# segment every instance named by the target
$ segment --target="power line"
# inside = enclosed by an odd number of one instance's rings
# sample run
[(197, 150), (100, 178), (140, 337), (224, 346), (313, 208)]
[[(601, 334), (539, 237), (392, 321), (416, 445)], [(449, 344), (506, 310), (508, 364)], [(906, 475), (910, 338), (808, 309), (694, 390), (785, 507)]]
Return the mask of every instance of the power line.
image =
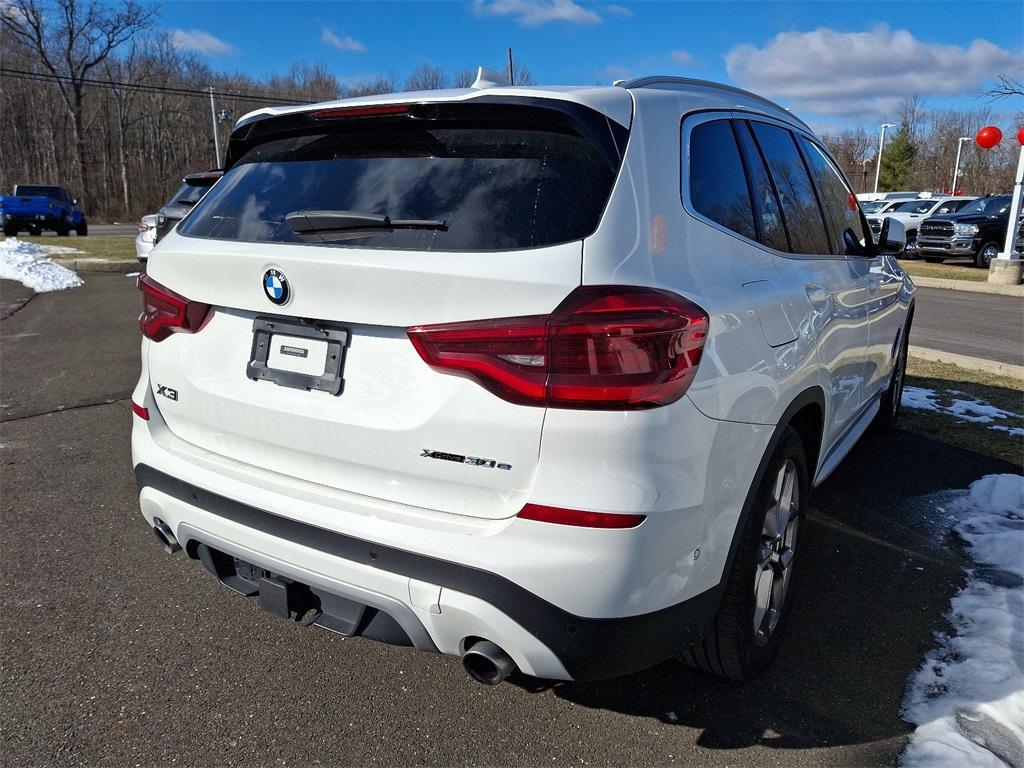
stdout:
[[(160, 93), (199, 98), (209, 98), (210, 90), (202, 90), (191, 88), (141, 83), (129, 83), (120, 81), (91, 78), (83, 78), (77, 81), (87, 87), (111, 89), (117, 88), (139, 92)], [(285, 96), (223, 91), (212, 91), (215, 97), (223, 99), (235, 99), (260, 102), (268, 102), (292, 105), (299, 105), (313, 103), (306, 100), (289, 98)], [(11, 78), (38, 82), (67, 83), (75, 81), (69, 76), (0, 67), (0, 74)]]

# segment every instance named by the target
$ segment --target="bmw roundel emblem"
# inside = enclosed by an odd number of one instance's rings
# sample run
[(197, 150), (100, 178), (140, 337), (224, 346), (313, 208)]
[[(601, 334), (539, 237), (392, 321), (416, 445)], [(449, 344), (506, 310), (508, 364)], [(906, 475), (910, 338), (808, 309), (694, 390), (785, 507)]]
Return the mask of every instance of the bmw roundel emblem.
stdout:
[(277, 305), (282, 305), (286, 303), (290, 296), (290, 290), (288, 281), (284, 274), (278, 270), (274, 269), (268, 269), (263, 276), (263, 285), (264, 291), (268, 299), (273, 303)]

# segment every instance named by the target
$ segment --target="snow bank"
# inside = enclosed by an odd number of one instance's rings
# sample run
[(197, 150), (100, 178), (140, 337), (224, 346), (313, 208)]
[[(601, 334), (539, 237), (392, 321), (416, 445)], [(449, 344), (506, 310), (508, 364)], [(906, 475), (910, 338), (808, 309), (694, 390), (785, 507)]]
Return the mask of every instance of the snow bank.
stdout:
[(53, 262), (46, 257), (46, 253), (55, 251), (66, 252), (75, 250), (56, 246), (42, 246), (12, 238), (8, 238), (0, 243), (0, 278), (18, 281), (38, 293), (65, 289), (79, 286), (84, 283), (75, 272)]
[(1024, 429), (1003, 425), (993, 424), (996, 420), (1015, 419), (1024, 419), (1022, 415), (996, 407), (984, 401), (971, 399), (962, 393), (955, 390), (948, 390), (944, 393), (951, 396), (960, 395), (964, 397), (952, 397), (949, 405), (945, 405), (940, 402), (940, 395), (934, 390), (921, 387), (905, 386), (901, 401), (902, 407), (940, 413), (954, 417), (962, 421), (989, 425), (989, 429), (1008, 432), (1012, 436), (1024, 435)]
[(939, 647), (928, 654), (922, 667), (909, 681), (902, 716), (917, 727), (899, 764), (903, 768), (946, 768), (952, 766), (976, 766), (980, 768), (1024, 768), (1024, 476), (1005, 474), (985, 476), (946, 508), (957, 520), (953, 530), (965, 541), (975, 566), (969, 569), (967, 584), (952, 600), (948, 617), (956, 634), (939, 636)]

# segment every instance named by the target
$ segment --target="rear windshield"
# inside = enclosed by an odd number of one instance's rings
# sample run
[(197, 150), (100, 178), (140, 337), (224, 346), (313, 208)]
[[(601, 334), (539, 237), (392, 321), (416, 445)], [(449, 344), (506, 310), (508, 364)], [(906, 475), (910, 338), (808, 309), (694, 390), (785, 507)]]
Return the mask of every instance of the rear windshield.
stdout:
[(60, 197), (61, 188), (53, 186), (21, 185), (16, 186), (16, 193), (19, 196), (32, 197)]
[(303, 243), (284, 220), (288, 214), (301, 211), (336, 211), (387, 216), (393, 220), (427, 220), (444, 223), (446, 229), (396, 229), (353, 238), (351, 233), (327, 244), (342, 247), (452, 251), (487, 251), (534, 248), (583, 239), (596, 229), (617, 174), (619, 161), (581, 133), (567, 128), (565, 122), (547, 127), (542, 124), (490, 123), (393, 119), (324, 121), (311, 132), (270, 140), (248, 149), (177, 229), (184, 236), (256, 242)]
[(208, 188), (194, 186), (187, 183), (182, 183), (168, 201), (166, 205), (194, 205), (208, 190)]

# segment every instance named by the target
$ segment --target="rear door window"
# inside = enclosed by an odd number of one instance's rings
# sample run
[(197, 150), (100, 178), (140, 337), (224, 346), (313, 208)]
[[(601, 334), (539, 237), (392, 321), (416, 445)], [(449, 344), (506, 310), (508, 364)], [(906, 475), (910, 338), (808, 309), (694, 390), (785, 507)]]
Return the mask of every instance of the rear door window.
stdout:
[(801, 141), (814, 177), (832, 237), (832, 241), (838, 252), (848, 255), (861, 255), (864, 251), (862, 243), (869, 242), (864, 231), (856, 198), (839, 172), (818, 145), (801, 136)]
[(780, 198), (793, 253), (816, 255), (830, 254), (830, 250), (825, 225), (812, 183), (791, 132), (775, 125), (754, 121), (751, 125), (765, 158)]
[[(548, 124), (533, 110), (529, 119), (519, 117), (515, 107), (502, 106), (501, 119), (479, 119), (458, 119), (455, 106), (445, 119), (370, 118), (312, 121), (299, 132), (292, 131), (249, 148), (177, 229), (185, 236), (257, 242), (303, 243), (286, 222), (286, 215), (301, 211), (347, 212), (385, 216), (393, 220), (426, 220), (445, 223), (445, 229), (397, 229), (354, 236), (349, 232), (326, 243), (343, 247), (452, 251), (489, 251), (534, 248), (581, 240), (596, 230), (622, 161), (563, 119)], [(606, 117), (593, 113), (607, 138), (612, 131)]]
[(698, 124), (691, 129), (689, 152), (689, 173), (690, 201), (695, 211), (734, 232), (753, 240), (757, 238), (751, 201), (742, 161), (730, 121), (722, 119)]
[(777, 194), (765, 165), (763, 157), (751, 134), (749, 122), (737, 121), (736, 126), (739, 139), (746, 161), (749, 181), (753, 194), (756, 214), (759, 225), (760, 239), (763, 244), (776, 250), (785, 252), (790, 250), (780, 205)]

